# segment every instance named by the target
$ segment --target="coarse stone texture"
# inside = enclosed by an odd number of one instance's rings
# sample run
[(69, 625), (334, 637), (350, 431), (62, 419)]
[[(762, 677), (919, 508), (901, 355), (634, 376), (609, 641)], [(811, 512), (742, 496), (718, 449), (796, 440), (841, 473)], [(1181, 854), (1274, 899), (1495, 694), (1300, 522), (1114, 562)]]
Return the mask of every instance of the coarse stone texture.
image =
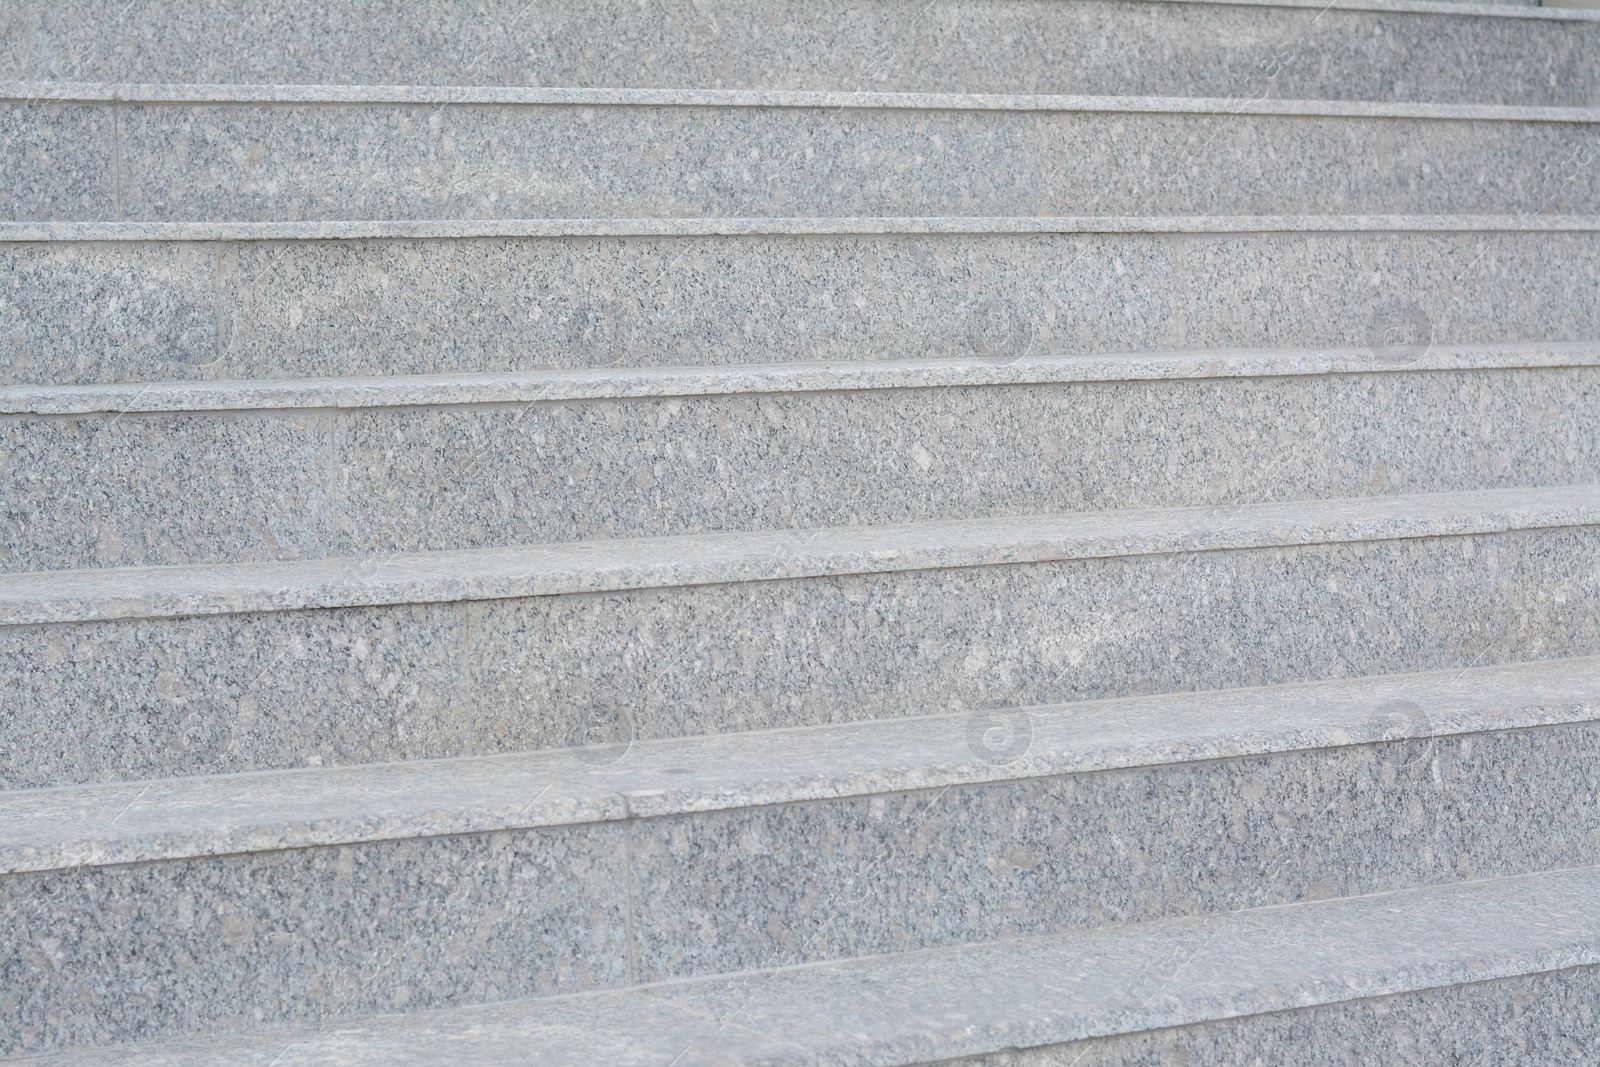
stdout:
[(1600, 485), (1578, 485), (1209, 506), (1063, 513), (1039, 516), (964, 519), (884, 526), (718, 532), (629, 539), (623, 538), (317, 560), (0, 573), (0, 625), (9, 626), (510, 599), (975, 567), (1416, 538), (1479, 536), (1600, 524)]
[(36, 1061), (51, 1067), (101, 1065), (285, 1064), (503, 1063), (507, 1057), (540, 1064), (570, 1063), (602, 1050), (611, 1062), (658, 1065), (666, 1056), (694, 1064), (769, 1063), (910, 1064), (1284, 1011), (1594, 966), (1598, 957), (1596, 869), (1588, 868), (1280, 907), (1134, 924), (563, 998), (353, 1020), (336, 1026), (259, 1030), (243, 1042), (235, 1034), (141, 1047), (75, 1050)]
[(1209, 236), (1024, 236), (581, 239), (237, 245), (224, 251), (218, 285), (223, 303), (219, 377), (270, 377), (616, 365), (630, 366), (970, 356), (1000, 359), (1052, 351), (1145, 351), (1164, 348), (1270, 345), (1369, 345), (1394, 312), (1425, 314), (1436, 343), (1600, 338), (1600, 294), (1573, 288), (1569, 279), (1600, 272), (1600, 240), (1587, 234), (1475, 235), (1277, 234)]
[(8, 382), (82, 383), (197, 378), (293, 378), (603, 367), (686, 366), (975, 357), (1001, 363), (1027, 356), (1204, 348), (1341, 346), (1377, 349), (1400, 365), (1434, 345), (1600, 339), (1600, 293), (1569, 280), (1600, 273), (1600, 237), (1590, 233), (1303, 233), (866, 235), (532, 238), (144, 244), (0, 244), (0, 259), (15, 280), (0, 296), (18, 303), (17, 325), (0, 333), (0, 371)]
[(1031, 214), (1036, 195), (1027, 164), (1036, 136), (1033, 115), (1005, 113), (718, 108), (432, 107), (129, 107), (124, 122), (125, 211), (128, 219), (214, 220), (698, 216)]
[(867, 525), (943, 518), (1487, 487), (1600, 481), (1590, 430), (1600, 402), (1585, 370), (1548, 378), (1522, 373), (1454, 378), (1429, 375), (1217, 383), (1198, 382), (799, 395), (476, 410), (365, 413), (342, 420), (340, 468), (347, 476), (349, 553), (729, 529)]
[(396, 609), (250, 615), (106, 626), (0, 630), (0, 642), (6, 646), (5, 691), (31, 694), (24, 705), (11, 703), (4, 737), (8, 787), (115, 778), (143, 778), (353, 761), (375, 762), (478, 751), (504, 729), (479, 720), (466, 698), (460, 653), (467, 634), (462, 612), (453, 606), (431, 605)]
[[(440, 219), (701, 216), (874, 216), (1408, 214), (1583, 214), (1600, 205), (1600, 171), (1581, 162), (1600, 153), (1600, 124), (1419, 119), (980, 111), (715, 107), (162, 105), (123, 105), (121, 119), (121, 218), (138, 220)], [(80, 220), (106, 218), (90, 204)]]
[[(0, 968), (20, 995), (8, 1004), (22, 1051), (73, 1042), (141, 1039), (216, 1028), (515, 998), (624, 984), (623, 879), (635, 888), (631, 922), (636, 980), (646, 982), (1280, 904), (1590, 864), (1600, 852), (1600, 823), (1580, 820), (1551, 835), (1560, 813), (1594, 811), (1600, 727), (1593, 723), (1426, 739), (825, 802), (676, 816), (633, 823), (625, 850), (620, 826), (420, 839), (17, 875), (0, 878), (0, 915), (16, 951)], [(296, 951), (301, 942), (339, 945), (338, 953)]]
[(115, 184), (112, 110), (108, 107), (50, 103), (0, 102), (0, 218), (9, 220), (118, 219)]
[(1600, 967), (1581, 967), (1225, 1020), (1201, 1024), (947, 1061), (939, 1067), (1154, 1067), (1228, 1062), (1255, 1067), (1338, 1067), (1355, 1062), (1431, 1067), (1497, 1063), (1577, 1067), (1587, 1061), (1600, 1039)]
[(1343, 378), (920, 390), (553, 405), (528, 408), (358, 413), (338, 421), (344, 554), (740, 529), (870, 525), (950, 518), (1548, 484), (1600, 483), (1600, 456), (1592, 429), (1600, 407), (1594, 371)]
[(325, 555), (333, 544), (336, 517), (330, 497), (332, 417), (316, 412), (282, 416), (228, 415), (223, 417), (114, 415), (78, 419), (0, 420), (0, 468), (5, 482), (0, 517), (9, 534), (0, 552), (0, 569), (21, 570), (163, 564), (198, 558), (241, 560)]
[(1044, 707), (831, 724), (799, 729), (642, 741), (624, 737), (571, 749), (465, 758), (194, 777), (0, 793), (0, 874), (413, 837), (519, 829), (923, 791), (1131, 768), (1145, 768), (1382, 742), (1413, 741), (1600, 721), (1600, 656), (1275, 686), (1080, 702)]
[(1572, 370), (1600, 366), (1600, 341), (1413, 346), (1397, 333), (1394, 342), (1359, 348), (1235, 348), (1127, 353), (1033, 355), (1016, 358), (967, 358), (754, 364), (725, 367), (686, 366), (589, 368), (410, 375), (63, 384), (37, 383), (0, 386), (0, 413), (14, 415), (154, 414), (323, 409), (347, 412), (375, 408), (511, 404), (527, 406), (565, 402), (771, 396), (801, 393), (1006, 386), (1168, 382), (1408, 372), (1525, 371), (1558, 368)]
[(204, 244), (0, 243), (0, 379), (4, 382), (193, 379), (202, 377), (217, 358), (216, 247)]
[(641, 981), (665, 980), (1151, 920), (1174, 915), (1203, 914), (1594, 864), (1600, 856), (1600, 724), (1586, 724), (1332, 749), (691, 815), (641, 821), (633, 829), (636, 960)]
[(1331, 239), (1285, 234), (1250, 240), (1235, 235), (1201, 236), (1176, 243), (1173, 270), (1179, 343), (1199, 347), (1231, 343), (1274, 344), (1289, 338), (1339, 338), (1351, 343), (1392, 346), (1397, 359), (1422, 349), (1427, 339), (1539, 337), (1575, 339), (1595, 335), (1600, 317), (1600, 292), (1580, 286), (1563, 289), (1554, 271), (1543, 272), (1535, 262), (1541, 255), (1557, 257), (1570, 279), (1600, 274), (1600, 246), (1575, 235), (1544, 235), (1531, 241), (1514, 234), (1464, 234), (1411, 239), (1366, 235)]
[(20, 874), (0, 878), (0, 989), (0, 1053), (17, 1054), (73, 1044), (98, 1044), (294, 1021), (422, 1009), (623, 986), (627, 980), (625, 869), (621, 826), (591, 826), (535, 832), (414, 839), (327, 848), (255, 853), (193, 861)]
[(478, 714), (503, 721), (539, 722), (549, 745), (581, 736), (590, 722), (609, 722), (624, 708), (645, 738), (1201, 688), (1216, 688), (1419, 669), (1573, 655), (1600, 647), (1600, 547), (1592, 528), (1497, 535), (1079, 561), (572, 597), (480, 602), (472, 606), (471, 685)]
[(647, 7), (496, 0), (489, 3), (443, 2), (398, 6), (377, 0), (328, 6), (300, 0), (202, 4), (19, 0), (0, 12), (0, 78), (59, 81), (705, 87), (1215, 96), (1250, 101), (1260, 97), (1580, 104), (1600, 102), (1592, 55), (1600, 30), (1593, 22), (1485, 15), (1481, 5), (1462, 3), (1458, 14), (1195, 3), (1084, 2), (1067, 5), (1008, 0), (928, 4), (923, 0), (786, 0), (653, 3)]
[(1347, 214), (1584, 214), (1600, 203), (1600, 176), (1585, 162), (1600, 157), (1600, 126), (1461, 122), (1430, 120), (1053, 113), (1038, 117), (1032, 163), (1037, 213), (1061, 215)]
[(719, 1019), (737, 1013), (740, 1026), (799, 1043), (810, 1055), (827, 1063), (923, 1063), (1001, 1049), (1055, 1044), (1069, 1039), (1142, 1030), (1596, 963), (1593, 944), (1597, 908), (1593, 868), (1381, 895), (1008, 940), (967, 948), (896, 954), (831, 965), (659, 986), (660, 997)]
[[(1600, 651), (1600, 545), (1593, 527), (842, 576), (448, 604), (0, 627), (0, 676), (11, 693), (1, 779), (6, 787), (474, 754), (569, 745), (628, 720), (638, 738), (658, 738), (1193, 689), (1209, 689), (1585, 655)], [(74, 730), (61, 729), (63, 708), (73, 708)]]
[(0, 20), (0, 1060), (38, 1067), (488, 1067), (1147, 1063), (1576, 1063), (1600, 1038), (1600, 63), (1600, 12), (1445, 0), (284, 0), (8, 0)]
[(314, 558), (712, 531), (875, 525), (944, 519), (1600, 482), (1600, 391), (1592, 368), (861, 391), (363, 411), (0, 418), (0, 467), (9, 490), (0, 513), (11, 525), (0, 568), (10, 571)]

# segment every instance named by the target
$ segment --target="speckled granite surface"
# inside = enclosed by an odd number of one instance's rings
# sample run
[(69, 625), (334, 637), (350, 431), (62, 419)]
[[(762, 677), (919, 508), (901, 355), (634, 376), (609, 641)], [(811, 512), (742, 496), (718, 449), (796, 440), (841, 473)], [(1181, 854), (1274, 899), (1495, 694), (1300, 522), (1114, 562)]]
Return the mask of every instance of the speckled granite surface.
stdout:
[[(0, 335), (0, 374), (8, 383), (144, 381), (180, 378), (271, 378), (548, 369), (977, 357), (996, 361), (1052, 353), (1248, 347), (1368, 347), (1387, 315), (1423, 313), (1436, 344), (1600, 339), (1600, 295), (1569, 280), (1600, 273), (1600, 238), (1591, 232), (1473, 231), (1473, 220), (1442, 220), (1469, 233), (827, 234), (843, 224), (825, 220), (814, 235), (658, 237), (477, 238), (468, 240), (245, 241), (215, 245), (0, 243), (0, 274), (17, 280), (0, 294), (17, 308), (16, 326)], [(149, 287), (125, 289), (111, 310), (102, 296), (130, 273), (151, 271)], [(1194, 225), (1307, 226), (1298, 220), (1195, 220)]]
[[(0, 675), (11, 693), (1, 779), (8, 787), (486, 753), (567, 745), (628, 713), (640, 738), (670, 737), (1189, 689), (1221, 688), (1600, 653), (1600, 573), (1593, 527), (1169, 554), (939, 570), (908, 571), (493, 601), (0, 628)], [(59, 728), (64, 707), (74, 708), (74, 731)]]
[(0, 877), (0, 924), (13, 948), (0, 962), (11, 997), (0, 1000), (14, 1051), (463, 1003), (709, 975), (1385, 891), (1592, 864), (1600, 859), (1600, 723), (1586, 723), (856, 798), (673, 816), (618, 826), (396, 841)]
[[(1236, 115), (1220, 100), (1217, 115), (986, 111), (904, 107), (891, 110), (717, 107), (418, 105), (120, 105), (116, 159), (110, 146), (110, 103), (95, 118), (79, 105), (12, 105), (5, 111), (17, 137), (55, 142), (48, 156), (13, 155), (13, 186), (43, 188), (64, 165), (118, 189), (114, 215), (100, 203), (12, 203), (9, 219), (222, 220), (491, 219), (660, 216), (1416, 214), (1582, 214), (1600, 202), (1600, 177), (1575, 161), (1600, 152), (1600, 111), (1577, 123)], [(101, 137), (77, 127), (97, 120)]]
[(790, 1042), (762, 1036), (737, 1025), (725, 1026), (642, 993), (624, 993), (439, 1012), (424, 1012), (293, 1029), (266, 1029), (248, 1034), (120, 1048), (83, 1048), (56, 1055), (46, 1054), (16, 1061), (20, 1064), (60, 1067), (79, 1064), (197, 1067), (231, 1063), (259, 1067), (328, 1067), (335, 1064), (401, 1065), (415, 1067), (461, 1064), (501, 1067), (508, 1063), (569, 1067), (591, 1063), (638, 1067), (662, 1067), (682, 1052), (679, 1065), (710, 1064), (719, 1065), (808, 1063), (808, 1058)]
[[(1464, 998), (1453, 1010), (1467, 1012), (1485, 1003), (1483, 992), (1462, 987), (1537, 973), (1566, 971), (1577, 988), (1553, 991), (1523, 1018), (1540, 1019), (1569, 997), (1588, 997), (1600, 948), (1595, 941), (1600, 884), (1585, 870), (1091, 931), (589, 996), (276, 1031), (139, 1048), (83, 1050), (34, 1061), (47, 1067), (234, 1064), (249, 1065), (496, 1063), (562, 1064), (596, 1059), (619, 1064), (802, 1064), (902, 1065), (1061, 1043), (1078, 1039), (1436, 989), (1434, 1004)], [(1527, 990), (1511, 987), (1489, 1001), (1515, 1003)], [(1569, 1023), (1580, 1036), (1593, 1017), (1585, 1010)]]
[(0, 1049), (9, 1054), (44, 1048), (368, 1013), (381, 1013), (623, 986), (627, 981), (625, 864), (622, 826), (594, 826), (525, 833), (426, 839), (240, 855), (181, 863), (74, 870), (0, 878), (0, 924), (7, 947), (0, 959)]
[(1338, 214), (1190, 216), (977, 216), (669, 216), (597, 218), (334, 220), (243, 222), (173, 221), (0, 221), (0, 240), (7, 242), (429, 240), (500, 238), (713, 236), (1083, 234), (1430, 233), (1591, 233), (1600, 228), (1600, 216), (1589, 214), (1521, 214), (1475, 215)]
[(71, 419), (0, 418), (7, 490), (0, 517), (11, 525), (0, 568), (11, 571), (316, 558), (730, 530), (871, 525), (974, 517), (1600, 482), (1600, 373), (1586, 369), (1283, 378), (861, 391), (409, 410), (94, 416)]
[(27, 570), (50, 559), (116, 560), (154, 563), (173, 553), (260, 558), (324, 556), (338, 540), (338, 514), (329, 496), (332, 420), (327, 415), (176, 417), (154, 422), (147, 417), (115, 414), (68, 422), (0, 420), (0, 453), (5, 463), (0, 520), (8, 530), (0, 566)]
[(148, 4), (129, 9), (110, 0), (52, 3), (33, 0), (8, 5), (0, 29), (0, 78), (158, 82), (326, 82), (584, 86), (742, 86), (771, 88), (1110, 93), (1558, 103), (1596, 102), (1592, 22), (1550, 17), (1549, 9), (1495, 5), (1447, 5), (1398, 2), (1283, 5), (1092, 3), (1041, 5), (1009, 0), (928, 4), (923, 0), (864, 2), (663, 3), (630, 10), (544, 0), (536, 4), (433, 2), (397, 9), (372, 1), (329, 8), (297, 0), (231, 6)]
[(103, 107), (56, 103), (38, 104), (9, 100), (0, 104), (0, 205), (0, 215), (8, 219), (113, 219), (119, 217), (116, 191), (112, 112)]
[(1207, 349), (1105, 354), (1043, 354), (1013, 358), (1003, 353), (965, 358), (695, 366), (628, 367), (296, 379), (179, 380), (77, 385), (30, 384), (0, 387), (0, 413), (51, 415), (177, 412), (266, 411), (289, 409), (351, 409), (602, 400), (774, 395), (798, 393), (1000, 385), (1031, 385), (1309, 376), (1358, 373), (1576, 368), (1600, 365), (1600, 341), (1466, 345), (1383, 345), (1354, 348)]
[(8, 325), (0, 334), (0, 365), (7, 381), (95, 380), (110, 368), (136, 379), (199, 376), (201, 366), (217, 359), (215, 264), (218, 250), (203, 244), (0, 245), (0, 314)]
[[(946, 787), (1049, 778), (1059, 775), (1429, 738), (1600, 720), (1600, 658), (1582, 658), (1447, 671), (1074, 703), (1065, 705), (659, 740), (594, 739), (583, 749), (447, 760), (200, 777), (0, 793), (0, 873), (227, 854), (236, 852), (620, 820), (922, 790), (926, 796)], [(1408, 768), (1432, 758), (1427, 745)]]
[(640, 981), (665, 980), (1044, 933), (1365, 893), (1600, 863), (1600, 723), (1115, 772), (1055, 779), (669, 817), (637, 824), (632, 844), (635, 972)]
[(1016, 1053), (1034, 1061), (1280, 1057), (1559, 1059), (1594, 1042), (1600, 864), (1600, 448), (1593, 439), (1600, 297), (1600, 13), (1429, 0), (1081, 0), (425, 1), (17, 0), (0, 11), (0, 955), (0, 1058), (39, 1051), (58, 1062), (912, 1064)]
[(1455, 536), (1595, 525), (1600, 516), (1600, 485), (1584, 484), (1166, 508), (1124, 509), (866, 526), (688, 534), (278, 562), (41, 571), (0, 574), (0, 626), (163, 618), (270, 611), (503, 600), (571, 594), (723, 585), (800, 578), (861, 575), (1252, 548)]
[[(1171, 1025), (1204, 1003), (1214, 1012), (1225, 1000), (1230, 1014), (1392, 992), (1435, 982), (1459, 982), (1594, 963), (1593, 939), (1600, 908), (1592, 870), (1434, 890), (1187, 921), (1162, 927), (1130, 926), (1101, 932), (1103, 937), (1006, 941), (963, 956), (904, 956), (837, 966), (814, 976), (798, 970), (776, 976), (753, 998), (748, 980), (732, 979), (660, 990), (663, 997), (716, 1017), (737, 1011), (740, 1024), (762, 1033), (803, 1042), (828, 1063), (915, 1062), (948, 1057), (963, 1045), (984, 1043), (1028, 1047), (1049, 1034)], [(1119, 952), (1133, 939), (1161, 929), (1188, 935), (1159, 956)], [(1518, 955), (1541, 962), (1511, 969), (1497, 947), (1516, 942)], [(1182, 980), (1165, 979), (1175, 964)], [(897, 1061), (883, 1054), (892, 1040)]]
[(1582, 967), (1258, 1015), (1192, 1026), (942, 1062), (939, 1067), (1169, 1067), (1174, 1064), (1234, 1063), (1281, 1067), (1341, 1067), (1362, 1062), (1411, 1067), (1457, 1067), (1462, 1064), (1509, 1064), (1578, 1067), (1589, 1060), (1600, 1043), (1600, 967)]

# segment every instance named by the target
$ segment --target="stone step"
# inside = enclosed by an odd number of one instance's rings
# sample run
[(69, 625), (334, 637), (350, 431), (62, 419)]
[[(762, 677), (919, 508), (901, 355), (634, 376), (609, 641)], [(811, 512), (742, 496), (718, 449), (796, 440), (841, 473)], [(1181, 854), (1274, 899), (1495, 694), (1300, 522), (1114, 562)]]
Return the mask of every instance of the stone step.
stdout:
[(1596, 104), (1600, 85), (1594, 62), (1600, 35), (1592, 14), (1528, 6), (1411, 0), (1213, 4), (1086, 2), (1067, 4), (837, 0), (716, 0), (645, 7), (515, 2), (315, 5), (304, 0), (228, 8), (145, 4), (131, 10), (113, 0), (15, 0), (0, 11), (0, 78), (82, 82), (431, 84), (438, 85), (736, 88), (1124, 94), (1474, 101), (1501, 103)]
[(331, 378), (158, 381), (80, 385), (20, 385), (0, 387), (0, 414), (50, 416), (304, 410), (334, 411), (593, 401), (1007, 386), (1324, 376), (1396, 371), (1413, 372), (1582, 368), (1595, 364), (1600, 341), (1477, 345), (1381, 344), (1351, 349), (1223, 349), (1013, 356), (1002, 353), (976, 358), (700, 366), (623, 367)]
[[(1551, 834), (1562, 813), (1588, 810), (1600, 784), (1600, 661), (1583, 660), (760, 734), (598, 747), (560, 754), (243, 776), (1, 795), (0, 884), (18, 946), (69, 946), (50, 960), (24, 948), (10, 963), (28, 997), (6, 1031), (51, 1035), (42, 1043), (138, 1039), (222, 1026), (345, 1015), (403, 1005), (409, 1009), (684, 978), (1394, 889), (1594, 863), (1600, 851), (1592, 819)], [(195, 983), (233, 991), (230, 998), (194, 998)], [(124, 920), (109, 930), (98, 918), (111, 905)], [(468, 962), (450, 947), (472, 929)], [(380, 930), (369, 925), (388, 900), (395, 909)], [(1233, 827), (1225, 847), (1214, 840), (1219, 820)], [(533, 879), (536, 901), (517, 889)]]
[(306, 559), (720, 531), (858, 526), (982, 517), (1600, 482), (1600, 343), (1354, 350), (1157, 353), (1118, 356), (813, 364), (259, 382), (254, 381), (0, 388), (0, 410), (40, 415), (0, 414), (0, 455), (5, 455), (2, 571), (20, 571)]
[(13, 698), (0, 740), (0, 780), (9, 788), (558, 748), (612, 733), (654, 739), (1130, 695), (1435, 669), (1600, 653), (1600, 487), (1582, 486), (963, 521), (874, 528), (710, 534), (320, 561), (0, 575), (0, 678)]
[(1455, 670), (1138, 697), (732, 734), (650, 740), (614, 739), (546, 752), (0, 792), (0, 875), (188, 859), (300, 848), (646, 819), (1030, 780), (1407, 741), (1447, 741), (1468, 735), (1600, 722), (1600, 656)]
[[(359, 1020), (124, 1048), (75, 1050), (26, 1062), (56, 1066), (230, 1063), (257, 1065), (478, 1063), (913, 1064), (1006, 1052), (1016, 1062), (1041, 1064), (1090, 1055), (1092, 1063), (1136, 1062), (1137, 1053), (1224, 1041), (1230, 1054), (1244, 1041), (1308, 1055), (1307, 1036), (1348, 1037), (1356, 1059), (1395, 1063), (1383, 1052), (1439, 1044), (1476, 1054), (1503, 1048), (1493, 1062), (1578, 1062), (1600, 1033), (1593, 1005), (1600, 982), (1600, 874), (1592, 867), (1016, 939), (553, 999)], [(197, 1000), (161, 1003), (173, 1015)], [(1487, 1026), (1502, 1020), (1520, 1020), (1522, 1027)]]
[(1059, 353), (1279, 347), (1373, 347), (1401, 363), (1438, 345), (1600, 340), (1600, 294), (1571, 280), (1600, 274), (1600, 216), (1314, 217), (1051, 219), (703, 219), (247, 224), (0, 224), (0, 318), (0, 383), (19, 384), (497, 372), (540, 369), (976, 357), (996, 361)]
[(1, 165), (11, 193), (0, 209), (13, 220), (236, 221), (748, 216), (942, 216), (1583, 213), (1600, 207), (1600, 169), (1584, 165), (1600, 154), (1600, 108), (1168, 98), (658, 90), (643, 93), (359, 87), (154, 87), (94, 85), (55, 92), (107, 99), (70, 102), (40, 98), (50, 87), (17, 83), (0, 89), (13, 150)]
[(0, 19), (0, 580), (0, 1059), (34, 1063), (959, 1063), (973, 1067), (1146, 1062), (1585, 1062), (1600, 1036), (1600, 362), (1600, 13), (1432, 0), (932, 0), (688, 0), (627, 6), (551, 0), (12, 2)]

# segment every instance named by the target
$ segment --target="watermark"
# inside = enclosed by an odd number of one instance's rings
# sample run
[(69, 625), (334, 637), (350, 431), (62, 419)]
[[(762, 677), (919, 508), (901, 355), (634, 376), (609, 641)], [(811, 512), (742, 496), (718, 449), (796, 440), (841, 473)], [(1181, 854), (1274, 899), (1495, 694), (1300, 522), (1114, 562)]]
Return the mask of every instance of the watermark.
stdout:
[(974, 756), (987, 763), (1001, 765), (1013, 764), (1028, 754), (1034, 741), (1031, 716), (1026, 710), (1017, 709), (975, 712), (968, 716), (965, 725), (965, 734), (968, 747)]
[(992, 298), (983, 301), (970, 313), (967, 328), (969, 350), (982, 362), (999, 367), (1014, 365), (1030, 354), (1034, 347), (1036, 331), (1033, 323), (1025, 309)]
[(1182, 970), (1230, 927), (1228, 920), (1244, 909), (1240, 908), (1228, 912), (1208, 914), (1199, 918), (1196, 938), (1173, 942), (1165, 952), (1146, 960), (1126, 987), (1126, 993), (1147, 1011), (1153, 1009), (1164, 988), (1177, 979)]
[(1394, 303), (1377, 307), (1367, 329), (1367, 344), (1374, 358), (1384, 363), (1394, 365), (1408, 365), (1419, 362), (1433, 347), (1434, 328), (1432, 318), (1419, 305)]
[(920, 23), (935, 5), (935, 0), (929, 0), (896, 37), (883, 40), (858, 63), (859, 77), (870, 86), (879, 85), (891, 79), (898, 70), (905, 54), (907, 39), (913, 39)]
[(1434, 723), (1427, 711), (1414, 701), (1401, 699), (1388, 702), (1381, 706), (1366, 725), (1376, 742), (1394, 743), (1405, 741), (1421, 742), (1419, 753), (1397, 764), (1400, 769), (1406, 769), (1430, 759), (1434, 748)]
[(612, 766), (622, 760), (631, 750), (636, 734), (633, 716), (624, 706), (611, 704), (591, 708), (582, 723), (578, 743), (566, 750), (571, 757), (580, 762), (596, 767)]
[(1410, 700), (1395, 700), (1382, 705), (1367, 725), (1375, 735), (1375, 740), (1384, 741), (1402, 740), (1426, 736), (1431, 733), (1432, 719), (1419, 704)]

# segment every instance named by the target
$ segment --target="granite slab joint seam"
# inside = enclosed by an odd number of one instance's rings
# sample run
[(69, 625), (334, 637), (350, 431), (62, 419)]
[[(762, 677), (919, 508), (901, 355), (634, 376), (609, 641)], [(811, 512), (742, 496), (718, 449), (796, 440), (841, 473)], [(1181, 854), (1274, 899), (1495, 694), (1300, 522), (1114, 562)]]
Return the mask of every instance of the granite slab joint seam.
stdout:
[(986, 386), (1291, 377), (1488, 370), (1559, 370), (1600, 365), (1600, 341), (1544, 344), (1432, 345), (1425, 352), (1383, 356), (1366, 349), (1294, 349), (1162, 351), (1104, 355), (1067, 353), (999, 359), (956, 359), (651, 367), (635, 369), (569, 369), (337, 378), (194, 380), (78, 385), (21, 385), (0, 387), (0, 416), (71, 416), (84, 414), (255, 411), (321, 412), (342, 410), (415, 409), (600, 400), (881, 391)]
[(161, 105), (358, 105), (732, 108), (1083, 113), (1420, 119), (1467, 121), (1600, 124), (1600, 107), (1234, 98), (955, 93), (796, 91), (749, 89), (702, 89), (510, 88), (467, 86), (348, 85), (141, 84), (48, 82), (0, 82), (0, 102)]
[(0, 222), (0, 243), (219, 242), (601, 237), (936, 236), (1151, 234), (1295, 234), (1318, 233), (1600, 233), (1600, 215), (1523, 215), (1471, 215), (1039, 216), (652, 217), (640, 218), (365, 220), (246, 222)]
[(1069, 560), (1487, 534), (1600, 524), (1600, 485), (1487, 490), (1281, 503), (1147, 509), (1002, 519), (944, 520), (895, 526), (680, 535), (303, 561), (9, 573), (0, 577), (0, 625), (14, 625), (517, 598), (877, 573), (974, 568)]
[(115, 218), (119, 223), (123, 218), (123, 199), (122, 130), (122, 107), (115, 103), (112, 107), (112, 201)]

